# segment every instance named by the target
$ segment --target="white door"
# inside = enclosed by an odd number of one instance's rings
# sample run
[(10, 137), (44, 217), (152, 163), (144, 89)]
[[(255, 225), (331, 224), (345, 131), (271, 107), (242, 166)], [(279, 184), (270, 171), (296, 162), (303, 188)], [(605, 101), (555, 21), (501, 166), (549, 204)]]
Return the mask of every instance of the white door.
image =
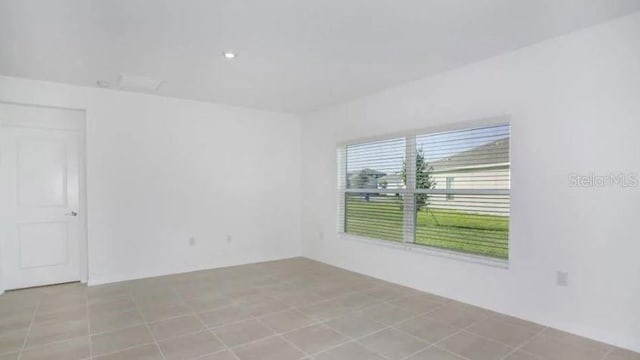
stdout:
[(80, 254), (79, 247), (82, 227), (78, 216), (80, 199), (79, 168), (80, 163), (79, 148), (80, 132), (71, 130), (43, 129), (0, 125), (0, 248), (2, 259), (2, 273), (5, 290), (76, 281), (80, 280)]

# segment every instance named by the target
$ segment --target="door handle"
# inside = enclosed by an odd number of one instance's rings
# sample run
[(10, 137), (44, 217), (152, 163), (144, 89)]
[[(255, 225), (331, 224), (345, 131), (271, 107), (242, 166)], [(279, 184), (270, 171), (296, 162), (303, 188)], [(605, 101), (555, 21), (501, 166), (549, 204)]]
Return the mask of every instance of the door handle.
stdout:
[(65, 216), (74, 216), (74, 217), (78, 215), (78, 213), (74, 211), (72, 211), (70, 212), (65, 214)]

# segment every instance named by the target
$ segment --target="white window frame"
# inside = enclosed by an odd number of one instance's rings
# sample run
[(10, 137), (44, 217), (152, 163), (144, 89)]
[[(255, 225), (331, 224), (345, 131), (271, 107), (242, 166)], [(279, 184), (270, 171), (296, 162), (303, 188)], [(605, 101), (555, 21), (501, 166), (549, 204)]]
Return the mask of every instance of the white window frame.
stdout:
[[(376, 189), (376, 193), (396, 193), (404, 195), (404, 242), (397, 242), (346, 233), (345, 230), (346, 222), (345, 205), (346, 193), (370, 193), (373, 189), (346, 189), (347, 158), (346, 153), (347, 146), (404, 137), (406, 146), (406, 154), (413, 154), (416, 150), (416, 137), (423, 135), (434, 133), (504, 125), (512, 126), (510, 116), (505, 115), (496, 117), (462, 122), (454, 124), (414, 130), (407, 132), (363, 138), (337, 143), (337, 178), (338, 189), (337, 232), (341, 239), (360, 242), (439, 257), (467, 262), (476, 263), (499, 268), (509, 269), (509, 260), (497, 258), (476, 254), (467, 253), (415, 244), (415, 227), (416, 223), (415, 200), (415, 194), (490, 195), (511, 195), (511, 185), (508, 190), (494, 189), (415, 189), (415, 157), (411, 156), (406, 157), (407, 180), (406, 189)], [(508, 243), (511, 244), (511, 229), (509, 229)], [(509, 219), (509, 227), (511, 227), (511, 213)], [(508, 149), (511, 153), (511, 145)]]

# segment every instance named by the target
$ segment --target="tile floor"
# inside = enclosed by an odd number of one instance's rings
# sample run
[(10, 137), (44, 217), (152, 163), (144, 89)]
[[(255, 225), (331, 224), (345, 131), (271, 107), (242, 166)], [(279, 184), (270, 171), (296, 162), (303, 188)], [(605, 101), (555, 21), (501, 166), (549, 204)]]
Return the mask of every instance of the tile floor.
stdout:
[(640, 360), (640, 355), (497, 313), (360, 275), (301, 258), (146, 279), (88, 288), (77, 283), (9, 292), (0, 297), (0, 360), (64, 359), (129, 360), (141, 359), (182, 360), (292, 360), (296, 359), (321, 360), (488, 360), (497, 359), (520, 360)]

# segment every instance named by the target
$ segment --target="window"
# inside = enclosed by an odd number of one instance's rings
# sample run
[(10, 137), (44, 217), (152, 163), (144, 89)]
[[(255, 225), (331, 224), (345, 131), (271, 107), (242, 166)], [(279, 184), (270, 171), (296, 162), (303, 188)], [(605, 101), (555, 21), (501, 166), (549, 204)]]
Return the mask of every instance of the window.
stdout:
[[(455, 177), (450, 176), (446, 177), (446, 189), (449, 190), (453, 188), (453, 184), (454, 178)], [(454, 199), (454, 195), (450, 192), (447, 192), (446, 199), (447, 200), (452, 200)]]
[(425, 134), (419, 134), (376, 141), (346, 145), (338, 148), (338, 187), (339, 191), (338, 226), (340, 232), (356, 236), (442, 249), (504, 259), (508, 259), (508, 244), (510, 197), (510, 125), (504, 124), (491, 126)]

